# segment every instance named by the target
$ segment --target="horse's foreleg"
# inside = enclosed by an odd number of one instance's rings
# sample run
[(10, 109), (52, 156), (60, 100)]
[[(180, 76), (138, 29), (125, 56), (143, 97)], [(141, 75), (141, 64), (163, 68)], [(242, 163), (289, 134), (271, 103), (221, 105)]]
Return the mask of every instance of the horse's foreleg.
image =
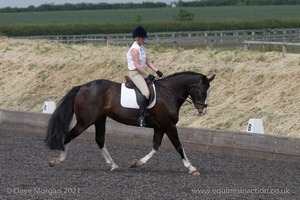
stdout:
[(69, 146), (70, 143), (66, 144), (65, 143), (64, 148), (65, 150), (60, 152), (60, 156), (59, 156), (56, 158), (54, 158), (50, 161), (49, 166), (52, 167), (53, 167), (57, 165), (61, 162), (63, 162), (66, 158), (67, 153)]
[(141, 159), (140, 160), (136, 159), (132, 162), (131, 167), (132, 168), (137, 167), (141, 165), (146, 163), (158, 150), (161, 145), (162, 137), (163, 139), (164, 132), (158, 129), (154, 129), (153, 144), (153, 148), (150, 153), (145, 156)]
[(105, 145), (105, 143), (102, 149), (101, 148), (102, 153), (102, 157), (103, 156), (105, 160), (107, 165), (111, 167), (111, 171), (114, 171), (118, 169), (118, 167), (114, 162), (111, 157)]
[(180, 157), (182, 157), (182, 160), (185, 167), (188, 168), (190, 174), (194, 176), (199, 176), (200, 174), (200, 172), (193, 166), (192, 165), (188, 159), (183, 148), (181, 146), (178, 151), (180, 155), (182, 155), (184, 155)]
[(190, 174), (194, 176), (199, 176), (200, 174), (200, 172), (193, 166), (192, 165), (188, 159), (183, 148), (182, 148), (178, 135), (176, 127), (172, 128), (174, 129), (168, 131), (167, 134), (168, 137), (178, 153), (179, 153), (182, 159), (184, 166), (188, 169)]

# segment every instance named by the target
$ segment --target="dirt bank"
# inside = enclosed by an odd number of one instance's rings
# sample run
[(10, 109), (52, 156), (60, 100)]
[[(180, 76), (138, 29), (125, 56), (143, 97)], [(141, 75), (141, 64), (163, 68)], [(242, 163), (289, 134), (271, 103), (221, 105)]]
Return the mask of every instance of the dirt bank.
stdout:
[[(156, 65), (167, 75), (175, 72), (192, 70), (208, 75), (217, 74), (216, 79), (212, 82), (209, 103), (209, 111), (206, 116), (199, 118), (194, 115), (193, 105), (185, 104), (181, 109), (179, 125), (194, 127), (221, 129), (240, 131), (245, 131), (249, 118), (263, 118), (266, 134), (300, 136), (300, 123), (298, 123), (300, 116), (300, 54), (284, 54), (277, 52), (264, 53), (254, 52), (208, 50), (198, 49), (189, 50), (177, 49), (167, 49), (158, 47), (148, 48), (148, 53)], [(41, 112), (44, 101), (49, 100), (57, 101), (73, 86), (95, 79), (103, 78), (121, 82), (127, 73), (125, 55), (128, 47), (99, 46), (85, 45), (69, 45), (43, 41), (17, 40), (1, 38), (0, 43), (0, 108), (5, 109)]]

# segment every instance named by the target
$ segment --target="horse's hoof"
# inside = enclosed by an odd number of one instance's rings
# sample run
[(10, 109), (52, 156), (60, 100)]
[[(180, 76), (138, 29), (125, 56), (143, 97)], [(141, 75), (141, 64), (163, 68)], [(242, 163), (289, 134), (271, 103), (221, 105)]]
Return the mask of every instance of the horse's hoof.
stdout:
[(49, 165), (50, 167), (54, 167), (57, 163), (55, 159), (54, 159), (50, 161)]
[(116, 167), (112, 167), (110, 171), (113, 172), (118, 171), (119, 170), (118, 166), (114, 166)]
[(200, 176), (200, 172), (198, 171), (194, 171), (190, 173), (192, 176)]
[(135, 168), (139, 166), (139, 160), (136, 159), (134, 160), (133, 161), (131, 164), (130, 168)]

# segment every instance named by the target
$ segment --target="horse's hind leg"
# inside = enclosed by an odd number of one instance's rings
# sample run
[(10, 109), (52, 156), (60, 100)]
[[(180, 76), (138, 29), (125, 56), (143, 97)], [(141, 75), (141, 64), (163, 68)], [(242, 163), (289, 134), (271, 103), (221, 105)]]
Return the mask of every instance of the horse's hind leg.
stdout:
[(63, 162), (66, 158), (67, 152), (69, 147), (69, 143), (67, 144), (65, 144), (64, 147), (65, 150), (60, 152), (60, 155), (57, 157), (52, 159), (49, 164), (50, 167), (53, 167), (57, 165), (61, 162)]
[(55, 167), (53, 166), (57, 165), (65, 160), (66, 158), (67, 153), (71, 140), (75, 139), (78, 136), (87, 128), (85, 127), (83, 127), (78, 124), (76, 124), (65, 138), (64, 143), (64, 148), (65, 150), (60, 152), (60, 155), (58, 157), (54, 158), (50, 161), (50, 167)]
[(102, 116), (95, 124), (96, 133), (96, 137), (95, 139), (100, 149), (101, 149), (102, 155), (103, 156), (105, 160), (107, 165), (111, 167), (111, 171), (114, 171), (118, 169), (118, 167), (114, 162), (109, 153), (105, 145), (105, 130), (106, 116)]
[(200, 174), (200, 172), (193, 166), (192, 165), (188, 159), (183, 148), (182, 147), (180, 141), (178, 137), (177, 129), (174, 125), (174, 127), (166, 132), (167, 135), (173, 145), (177, 151), (180, 155), (182, 159), (184, 166), (188, 169), (190, 174), (194, 176), (199, 176)]
[(135, 159), (132, 163), (130, 167), (133, 168), (134, 168), (146, 163), (158, 150), (161, 145), (162, 140), (164, 133), (164, 132), (159, 129), (154, 129), (153, 144), (153, 148), (150, 153), (145, 156), (139, 160), (137, 159)]

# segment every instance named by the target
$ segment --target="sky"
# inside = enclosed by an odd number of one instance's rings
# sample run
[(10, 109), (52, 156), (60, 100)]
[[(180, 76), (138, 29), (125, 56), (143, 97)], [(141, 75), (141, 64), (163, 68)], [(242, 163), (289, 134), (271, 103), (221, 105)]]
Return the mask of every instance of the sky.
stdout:
[(66, 3), (76, 4), (79, 3), (126, 3), (130, 2), (135, 3), (141, 3), (145, 1), (150, 2), (164, 2), (168, 4), (169, 4), (174, 1), (178, 1), (176, 0), (151, 0), (0, 0), (0, 8), (11, 7), (27, 8), (28, 6), (32, 5), (36, 7), (37, 6), (44, 4), (56, 4), (58, 5)]

